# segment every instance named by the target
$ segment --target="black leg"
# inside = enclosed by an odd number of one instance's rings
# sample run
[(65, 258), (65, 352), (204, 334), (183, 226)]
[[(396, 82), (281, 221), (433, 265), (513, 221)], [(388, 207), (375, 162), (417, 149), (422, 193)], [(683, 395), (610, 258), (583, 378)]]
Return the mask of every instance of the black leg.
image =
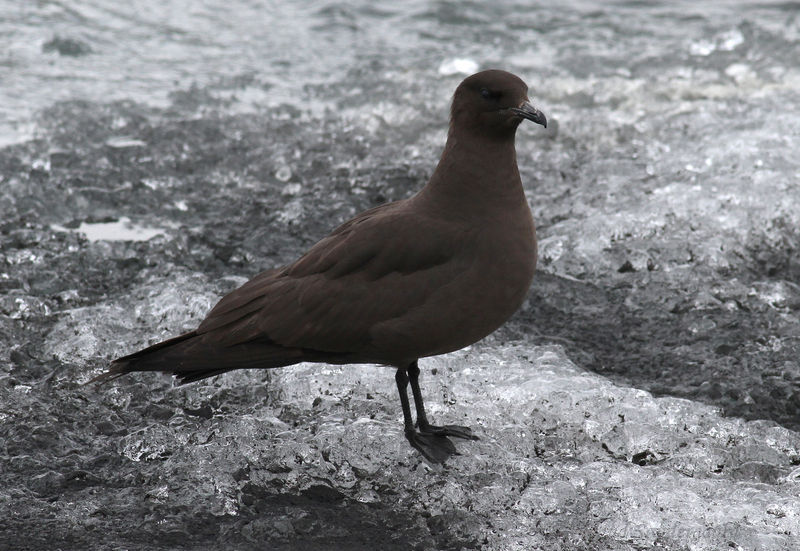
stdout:
[(419, 383), (419, 377), (420, 371), (418, 365), (418, 361), (415, 361), (407, 367), (408, 378), (411, 383), (412, 392), (417, 413), (417, 425), (424, 430), (424, 428), (430, 426), (427, 417), (424, 407), (423, 400)]
[(454, 444), (444, 435), (418, 432), (415, 428), (412, 417), (407, 392), (409, 380), (406, 368), (398, 368), (395, 376), (403, 411), (405, 435), (411, 446), (418, 450), (425, 458), (434, 463), (442, 463), (449, 457), (457, 453)]
[(428, 420), (425, 412), (421, 390), (419, 384), (419, 377), (420, 371), (416, 360), (407, 367), (407, 380), (410, 382), (417, 412), (417, 425), (421, 433), (426, 434), (432, 434), (442, 436), (452, 436), (465, 439), (478, 440), (478, 437), (473, 434), (472, 430), (468, 427), (454, 425), (438, 426), (431, 425)]
[(404, 418), (404, 426), (406, 432), (414, 430), (414, 425), (410, 409), (410, 405), (407, 393), (407, 388), (409, 380), (405, 369), (398, 369), (395, 376), (401, 402)]

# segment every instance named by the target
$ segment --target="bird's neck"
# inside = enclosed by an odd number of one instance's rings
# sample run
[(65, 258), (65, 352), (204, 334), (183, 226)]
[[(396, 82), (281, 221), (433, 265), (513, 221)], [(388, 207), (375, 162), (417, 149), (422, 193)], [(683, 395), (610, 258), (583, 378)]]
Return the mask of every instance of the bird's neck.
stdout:
[(451, 131), (439, 163), (428, 184), (418, 195), (422, 199), (436, 203), (444, 201), (453, 209), (473, 208), (484, 209), (490, 205), (518, 205), (524, 194), (517, 165), (513, 134), (508, 140), (484, 139), (478, 136), (469, 136), (461, 138)]

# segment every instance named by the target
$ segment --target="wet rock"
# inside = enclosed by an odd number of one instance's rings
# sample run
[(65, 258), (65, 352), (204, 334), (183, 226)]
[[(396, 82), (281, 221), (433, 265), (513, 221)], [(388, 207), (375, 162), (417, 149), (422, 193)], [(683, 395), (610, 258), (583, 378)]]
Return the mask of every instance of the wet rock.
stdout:
[(77, 57), (86, 55), (92, 52), (91, 47), (85, 42), (79, 39), (68, 37), (55, 36), (51, 39), (42, 45), (42, 52), (56, 52), (62, 56)]

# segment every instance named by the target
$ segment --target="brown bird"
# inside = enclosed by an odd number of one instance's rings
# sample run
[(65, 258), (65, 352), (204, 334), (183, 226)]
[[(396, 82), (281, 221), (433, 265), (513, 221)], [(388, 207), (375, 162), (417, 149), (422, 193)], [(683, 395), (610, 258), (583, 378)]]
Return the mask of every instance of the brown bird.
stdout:
[[(373, 363), (395, 367), (407, 440), (431, 462), (442, 462), (457, 451), (448, 436), (477, 440), (468, 427), (431, 425), (426, 416), (419, 384), (418, 359), (458, 350), (481, 339), (502, 325), (521, 305), (535, 272), (537, 249), (534, 224), (518, 172), (514, 140), (517, 127), (525, 118), (546, 127), (545, 115), (529, 103), (526, 84), (513, 73), (489, 69), (466, 78), (455, 91), (447, 141), (438, 165), (428, 184), (413, 197), (367, 210), (334, 230), (292, 264), (265, 271), (221, 299), (197, 329), (113, 361), (110, 369), (92, 381), (102, 381), (135, 371), (171, 372), (183, 384), (241, 368), (275, 368), (303, 362), (323, 362), (332, 364)], [(413, 421), (407, 391), (410, 381), (418, 422)]]

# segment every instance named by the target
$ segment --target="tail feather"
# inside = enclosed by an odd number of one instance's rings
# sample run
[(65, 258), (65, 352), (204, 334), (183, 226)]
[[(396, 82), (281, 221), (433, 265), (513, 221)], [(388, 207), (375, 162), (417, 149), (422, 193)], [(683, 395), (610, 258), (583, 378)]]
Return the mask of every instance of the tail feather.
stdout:
[(119, 364), (136, 360), (150, 355), (160, 350), (166, 349), (199, 336), (196, 331), (192, 331), (155, 344), (131, 354), (118, 358), (111, 363), (115, 364)]
[(99, 386), (106, 383), (110, 382), (128, 373), (122, 369), (121, 366), (111, 364), (113, 365), (106, 371), (84, 383), (85, 385), (94, 384)]
[(253, 341), (229, 346), (222, 346), (215, 342), (208, 333), (202, 334), (192, 331), (114, 360), (108, 370), (88, 382), (100, 384), (106, 383), (126, 374), (137, 371), (158, 371), (171, 374), (178, 378), (181, 384), (192, 382), (237, 369), (252, 368), (272, 368), (290, 365), (304, 361), (306, 354), (303, 349), (280, 346), (274, 343)]

